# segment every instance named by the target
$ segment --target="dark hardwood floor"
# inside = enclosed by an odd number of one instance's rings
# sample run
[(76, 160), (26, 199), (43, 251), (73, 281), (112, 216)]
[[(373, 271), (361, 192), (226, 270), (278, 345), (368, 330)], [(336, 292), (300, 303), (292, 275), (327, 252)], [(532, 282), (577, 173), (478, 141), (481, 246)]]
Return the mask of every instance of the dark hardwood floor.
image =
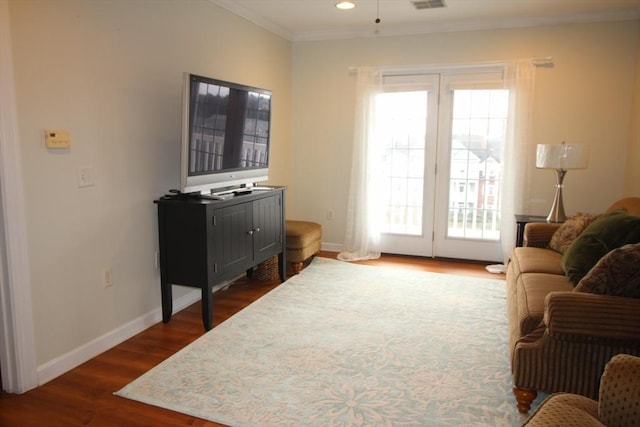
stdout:
[[(174, 315), (168, 324), (159, 323), (115, 347), (42, 386), (21, 395), (0, 393), (0, 426), (132, 426), (221, 426), (197, 418), (114, 396), (113, 393), (202, 335), (203, 331), (199, 302)], [(217, 292), (214, 297), (214, 327), (279, 285), (279, 282), (264, 282), (244, 279), (235, 283), (226, 290)], [(437, 260), (414, 257), (383, 255), (382, 259), (363, 262), (364, 264), (403, 267), (435, 272), (495, 278), (503, 278), (505, 276), (487, 273), (482, 264), (450, 260)], [(321, 256), (335, 258), (336, 253), (322, 252)]]

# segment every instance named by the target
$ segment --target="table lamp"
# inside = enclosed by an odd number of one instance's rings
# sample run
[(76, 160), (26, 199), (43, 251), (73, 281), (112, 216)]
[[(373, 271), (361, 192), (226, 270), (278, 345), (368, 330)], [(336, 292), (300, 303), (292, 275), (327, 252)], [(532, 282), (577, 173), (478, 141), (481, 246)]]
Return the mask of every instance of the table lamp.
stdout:
[(560, 144), (537, 144), (536, 167), (542, 169), (554, 169), (556, 172), (557, 185), (554, 200), (549, 214), (547, 217), (547, 222), (564, 222), (566, 218), (563, 205), (562, 193), (564, 176), (569, 169), (583, 169), (587, 167), (588, 161), (588, 146), (581, 144), (566, 144), (564, 141)]

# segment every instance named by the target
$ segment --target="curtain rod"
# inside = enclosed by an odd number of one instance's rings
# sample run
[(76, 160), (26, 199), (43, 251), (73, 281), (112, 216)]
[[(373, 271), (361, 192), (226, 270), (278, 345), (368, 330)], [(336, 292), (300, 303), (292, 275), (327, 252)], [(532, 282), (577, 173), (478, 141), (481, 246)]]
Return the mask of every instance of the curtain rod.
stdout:
[[(474, 67), (481, 68), (489, 68), (499, 66), (509, 61), (508, 59), (503, 61), (499, 61), (465, 64), (448, 64), (432, 65), (416, 66), (400, 67), (394, 66), (384, 67), (370, 67), (377, 70), (390, 73), (399, 72), (406, 72), (410, 71), (421, 72), (437, 70), (451, 70)], [(547, 57), (531, 58), (530, 60), (533, 65), (537, 67), (543, 67), (552, 68), (554, 64), (552, 55)], [(351, 66), (348, 69), (349, 74), (357, 74), (361, 67)]]
[(553, 67), (554, 65), (553, 57), (549, 56), (541, 58), (535, 58), (531, 60), (532, 64), (537, 67)]

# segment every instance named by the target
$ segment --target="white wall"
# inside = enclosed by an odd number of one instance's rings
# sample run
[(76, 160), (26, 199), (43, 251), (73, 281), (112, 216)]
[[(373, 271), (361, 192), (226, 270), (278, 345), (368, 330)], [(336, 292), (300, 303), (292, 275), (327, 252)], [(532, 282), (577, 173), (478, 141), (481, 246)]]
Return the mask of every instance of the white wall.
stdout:
[[(159, 273), (153, 264), (157, 245), (155, 206), (152, 200), (178, 185), (181, 77), (184, 70), (274, 90), (272, 184), (288, 185), (288, 218), (313, 219), (323, 224), (325, 242), (342, 243), (350, 167), (354, 80), (346, 68), (363, 65), (415, 65), (489, 61), (515, 58), (554, 56), (555, 68), (538, 70), (533, 142), (586, 142), (592, 146), (592, 163), (587, 171), (568, 174), (565, 205), (568, 211), (598, 211), (623, 193), (625, 153), (631, 137), (632, 93), (629, 89), (640, 80), (635, 63), (640, 54), (637, 22), (627, 22), (400, 37), (300, 43), (291, 44), (203, 0), (106, 0), (10, 0), (19, 128), (21, 138), (38, 365), (45, 365), (160, 306)], [(531, 213), (546, 213), (553, 195), (553, 176), (549, 172), (533, 171)], [(43, 131), (49, 128), (70, 130), (73, 144), (70, 150), (49, 151), (44, 148)], [(93, 166), (96, 186), (77, 188), (77, 168)], [(114, 286), (104, 290), (101, 276), (104, 266), (113, 268)], [(638, 193), (637, 174), (626, 179), (627, 187)], [(326, 221), (326, 209), (335, 209), (336, 220)], [(187, 288), (173, 294), (185, 295)]]
[(625, 187), (625, 195), (630, 196), (640, 196), (640, 167), (637, 166), (640, 165), (640, 34), (639, 39), (636, 60), (636, 77), (634, 101), (634, 105), (631, 118), (631, 133), (626, 166)]
[[(323, 225), (323, 242), (341, 244), (344, 238), (350, 164), (355, 77), (348, 74), (349, 66), (393, 66), (473, 63), (523, 58), (553, 57), (554, 68), (537, 68), (535, 99), (533, 115), (533, 151), (536, 143), (585, 143), (591, 146), (591, 162), (587, 170), (568, 173), (565, 182), (565, 207), (568, 214), (579, 211), (600, 212), (624, 193), (624, 168), (630, 134), (633, 88), (635, 84), (639, 26), (637, 21), (620, 22), (421, 35), (406, 37), (371, 38), (295, 43), (293, 49), (293, 106), (294, 188), (290, 195), (294, 200), (290, 216), (315, 220)], [(553, 197), (555, 181), (554, 173), (536, 169), (532, 163), (529, 214), (547, 214)], [(326, 211), (335, 209), (335, 221), (326, 220)]]
[[(182, 73), (187, 71), (273, 90), (273, 170), (270, 183), (286, 185), (291, 179), (288, 166), (291, 162), (291, 44), (203, 0), (180, 1), (126, 0), (93, 1), (79, 0), (10, 0), (10, 6), (19, 124), (23, 163), (27, 216), (27, 226), (38, 366), (42, 366), (160, 307), (159, 271), (154, 266), (154, 255), (158, 248), (156, 208), (152, 201), (179, 184), (179, 161)], [(66, 150), (47, 150), (44, 145), (44, 129), (70, 130), (72, 147)], [(77, 188), (77, 169), (87, 166), (94, 168), (95, 187)], [(112, 267), (114, 286), (105, 289), (101, 280), (104, 267)], [(174, 296), (185, 295), (192, 288), (176, 289)]]

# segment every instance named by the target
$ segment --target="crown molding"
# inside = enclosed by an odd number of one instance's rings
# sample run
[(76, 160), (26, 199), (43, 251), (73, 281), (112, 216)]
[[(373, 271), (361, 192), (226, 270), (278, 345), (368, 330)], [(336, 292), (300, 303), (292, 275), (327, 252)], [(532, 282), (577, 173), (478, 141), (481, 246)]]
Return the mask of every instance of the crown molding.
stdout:
[(455, 21), (439, 23), (427, 23), (419, 25), (381, 25), (377, 27), (359, 28), (351, 30), (305, 32), (295, 33), (290, 41), (297, 42), (348, 39), (355, 38), (404, 36), (437, 33), (461, 32), (487, 30), (565, 25), (604, 22), (614, 22), (640, 20), (640, 12), (635, 9), (632, 10), (593, 14), (557, 15), (507, 19), (494, 19)]
[(208, 0), (213, 4), (251, 22), (262, 28), (275, 34), (287, 40), (292, 41), (295, 39), (294, 34), (277, 24), (238, 4), (232, 0)]
[(415, 25), (401, 25), (381, 24), (342, 30), (335, 30), (300, 32), (294, 33), (279, 25), (230, 0), (208, 0), (213, 4), (249, 21), (291, 42), (298, 42), (332, 40), (359, 38), (414, 35), (436, 33), (459, 32), (500, 29), (550, 26), (570, 24), (640, 20), (640, 8), (632, 8), (604, 13), (591, 13), (568, 15), (557, 15), (504, 19), (481, 19), (463, 20)]

